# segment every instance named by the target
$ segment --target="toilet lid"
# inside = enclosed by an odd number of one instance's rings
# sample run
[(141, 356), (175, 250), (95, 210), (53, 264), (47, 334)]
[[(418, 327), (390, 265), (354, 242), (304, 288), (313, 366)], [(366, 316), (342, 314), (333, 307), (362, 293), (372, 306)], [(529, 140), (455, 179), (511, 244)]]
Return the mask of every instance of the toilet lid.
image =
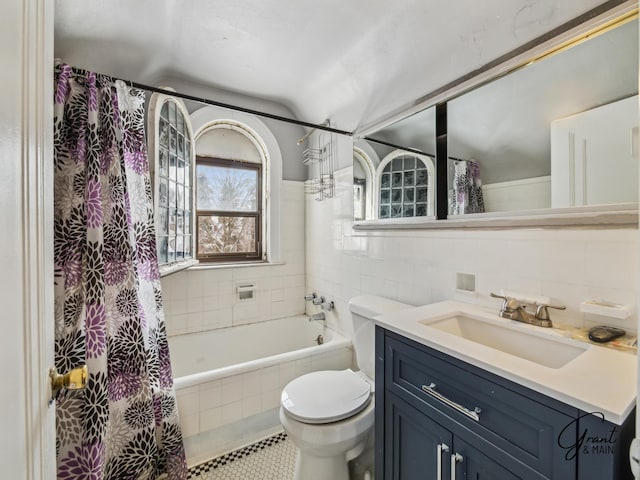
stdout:
[(348, 368), (340, 371), (317, 371), (298, 377), (284, 387), (281, 397), (281, 405), (291, 417), (301, 422), (315, 424), (335, 422), (353, 416), (367, 406), (370, 400), (371, 385)]

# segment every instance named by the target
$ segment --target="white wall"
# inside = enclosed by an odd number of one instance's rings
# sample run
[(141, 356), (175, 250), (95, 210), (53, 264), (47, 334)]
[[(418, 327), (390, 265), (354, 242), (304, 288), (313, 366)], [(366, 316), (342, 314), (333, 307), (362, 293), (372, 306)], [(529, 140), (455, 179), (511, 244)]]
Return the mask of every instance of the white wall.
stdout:
[[(303, 182), (283, 181), (281, 195), (281, 222), (280, 239), (282, 263), (269, 265), (234, 267), (219, 266), (199, 267), (162, 277), (162, 288), (167, 331), (170, 336), (261, 321), (304, 313), (305, 276), (304, 199), (304, 186)], [(238, 301), (236, 289), (237, 284), (251, 282), (256, 284), (255, 300)]]
[[(601, 299), (636, 306), (636, 275), (638, 230), (634, 229), (583, 229), (443, 230), (356, 232), (351, 229), (351, 190), (345, 186), (336, 198), (319, 202), (307, 199), (306, 256), (307, 287), (335, 301), (337, 308), (330, 320), (333, 325), (346, 333), (351, 333), (347, 305), (349, 298), (362, 293), (378, 294), (416, 305), (451, 299), (483, 303), (498, 309), (500, 302), (487, 296), (503, 288), (551, 297), (555, 303), (566, 304), (567, 311), (551, 311), (552, 319), (579, 326), (592, 319), (579, 312), (579, 304), (586, 299)], [(475, 274), (478, 296), (474, 297), (454, 292), (456, 272)], [(347, 186), (352, 172), (347, 168), (341, 172), (340, 182)], [(635, 316), (619, 324), (630, 330), (636, 330)], [(351, 155), (347, 145), (342, 145), (341, 155)]]
[(519, 180), (502, 182), (482, 185), (483, 196), (486, 212), (515, 211), (533, 209), (551, 208), (551, 176), (545, 176)]

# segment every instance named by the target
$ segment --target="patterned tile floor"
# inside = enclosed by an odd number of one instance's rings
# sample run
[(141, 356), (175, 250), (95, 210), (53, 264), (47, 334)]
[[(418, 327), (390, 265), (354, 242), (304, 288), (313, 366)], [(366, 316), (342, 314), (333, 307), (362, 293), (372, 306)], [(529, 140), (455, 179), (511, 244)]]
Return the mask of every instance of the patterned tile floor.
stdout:
[(188, 479), (199, 480), (290, 480), (293, 476), (296, 454), (296, 448), (283, 432), (256, 443), (196, 466), (189, 469)]

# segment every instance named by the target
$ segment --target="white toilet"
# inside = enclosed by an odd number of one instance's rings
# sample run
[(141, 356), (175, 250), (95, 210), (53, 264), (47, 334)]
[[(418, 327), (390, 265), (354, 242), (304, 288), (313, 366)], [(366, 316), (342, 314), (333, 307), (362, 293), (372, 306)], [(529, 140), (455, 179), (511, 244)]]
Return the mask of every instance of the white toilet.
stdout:
[(373, 431), (374, 417), (375, 326), (371, 319), (375, 316), (407, 308), (409, 305), (373, 295), (361, 295), (350, 300), (349, 305), (353, 326), (353, 342), (359, 371), (346, 370), (334, 371), (317, 371), (298, 377), (284, 387), (281, 397), (280, 420), (291, 441), (298, 447), (294, 480), (349, 480), (347, 461), (356, 457), (364, 450), (369, 433)]

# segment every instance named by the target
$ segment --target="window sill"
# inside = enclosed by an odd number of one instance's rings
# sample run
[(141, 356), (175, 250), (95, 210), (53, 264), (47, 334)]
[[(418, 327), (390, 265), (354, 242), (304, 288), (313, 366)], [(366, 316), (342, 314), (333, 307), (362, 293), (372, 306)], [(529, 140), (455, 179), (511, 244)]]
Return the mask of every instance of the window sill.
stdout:
[(160, 266), (159, 269), (161, 278), (168, 275), (190, 268), (199, 263), (199, 261), (195, 259), (191, 259), (183, 261), (167, 265)]
[(189, 267), (189, 270), (213, 270), (220, 269), (243, 268), (258, 267), (281, 266), (286, 264), (282, 262), (254, 261), (254, 262), (221, 263), (200, 263), (200, 262), (196, 265)]

